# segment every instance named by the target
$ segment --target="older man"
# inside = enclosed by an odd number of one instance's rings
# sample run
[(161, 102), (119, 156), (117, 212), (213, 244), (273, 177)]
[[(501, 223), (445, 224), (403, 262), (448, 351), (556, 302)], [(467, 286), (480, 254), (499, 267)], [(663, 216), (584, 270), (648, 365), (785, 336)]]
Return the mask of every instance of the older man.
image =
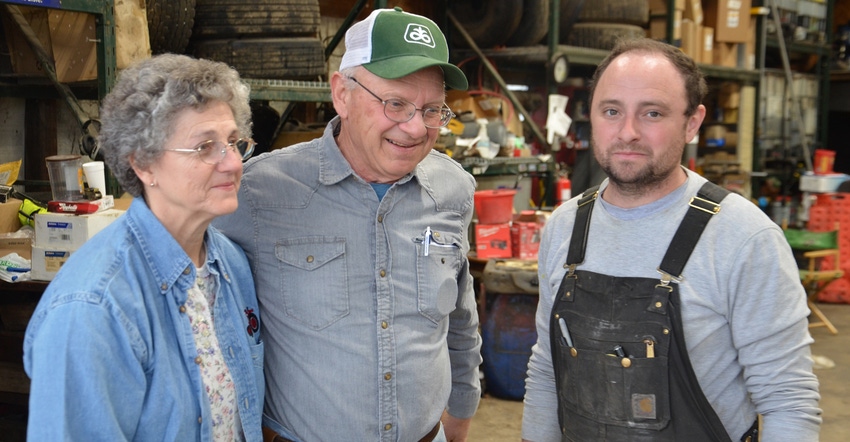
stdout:
[(267, 397), (264, 424), (286, 441), (399, 441), (464, 440), (480, 396), (478, 367), (481, 362), (476, 306), (467, 261), (468, 244), (467, 231), (473, 209), (474, 179), (454, 161), (432, 149), (440, 130), (454, 116), (445, 104), (445, 88), (466, 89), (467, 79), (457, 67), (449, 63), (446, 39), (432, 20), (396, 9), (379, 9), (349, 29), (340, 69), (330, 77), (333, 104), (338, 115), (327, 125), (323, 137), (260, 156), (246, 165), (239, 197), (239, 211), (215, 224), (245, 249), (253, 268), (266, 330)]

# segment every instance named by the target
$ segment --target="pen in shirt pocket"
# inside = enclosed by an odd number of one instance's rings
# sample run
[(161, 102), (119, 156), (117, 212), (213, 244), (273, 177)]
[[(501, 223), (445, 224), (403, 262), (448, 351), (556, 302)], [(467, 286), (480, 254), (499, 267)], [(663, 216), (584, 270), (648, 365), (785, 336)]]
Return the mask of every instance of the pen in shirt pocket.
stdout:
[(432, 230), (428, 225), (423, 233), (423, 240), (414, 239), (415, 242), (421, 242), (422, 244), (423, 256), (429, 256), (431, 246), (449, 248), (454, 248), (459, 247), (454, 243), (445, 244), (435, 240), (435, 237), (439, 238), (440, 234)]

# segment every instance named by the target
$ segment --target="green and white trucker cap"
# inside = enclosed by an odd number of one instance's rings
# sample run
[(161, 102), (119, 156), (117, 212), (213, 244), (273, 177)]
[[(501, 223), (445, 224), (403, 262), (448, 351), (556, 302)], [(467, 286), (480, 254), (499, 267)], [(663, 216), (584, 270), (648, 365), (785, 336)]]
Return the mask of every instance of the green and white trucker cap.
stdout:
[(390, 79), (397, 79), (431, 66), (438, 66), (443, 69), (445, 82), (448, 87), (459, 90), (467, 90), (468, 83), (464, 73), (456, 66), (448, 62), (448, 47), (444, 34), (432, 20), (422, 16), (405, 12), (399, 7), (392, 9), (376, 9), (365, 19), (351, 26), (346, 33), (345, 41), (346, 49), (341, 61), (340, 70), (360, 65), (379, 77)]

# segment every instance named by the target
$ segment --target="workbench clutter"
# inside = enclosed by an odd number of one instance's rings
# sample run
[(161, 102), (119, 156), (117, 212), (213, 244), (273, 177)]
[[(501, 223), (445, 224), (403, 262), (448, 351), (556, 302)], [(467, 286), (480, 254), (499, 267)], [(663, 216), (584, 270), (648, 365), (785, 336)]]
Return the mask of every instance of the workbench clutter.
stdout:
[(110, 195), (106, 195), (104, 163), (100, 161), (94, 161), (83, 163), (80, 155), (54, 155), (46, 158), (52, 196), (52, 200), (48, 202), (47, 209), (51, 212), (81, 214), (88, 214), (109, 209), (114, 206), (114, 198)]
[(22, 224), (18, 215), (23, 201), (16, 198), (9, 198), (4, 202), (0, 204), (0, 279), (9, 282), (18, 282), (30, 279), (30, 263), (32, 248), (33, 227)]
[(463, 91), (451, 90), (447, 92), (446, 103), (456, 116), (449, 124), (445, 131), (438, 140), (438, 146), (443, 146), (448, 155), (459, 161), (467, 157), (478, 157), (488, 159), (499, 157), (514, 157), (531, 156), (531, 152), (526, 145), (522, 133), (522, 125), (509, 100), (492, 91)]
[(500, 258), (515, 258), (531, 260), (536, 260), (539, 247), (541, 229), (545, 223), (546, 216), (544, 212), (530, 210), (522, 211), (518, 214), (513, 213), (515, 190), (511, 189), (476, 190), (474, 198), (477, 220), (475, 227), (475, 241), (477, 257), (481, 259)]

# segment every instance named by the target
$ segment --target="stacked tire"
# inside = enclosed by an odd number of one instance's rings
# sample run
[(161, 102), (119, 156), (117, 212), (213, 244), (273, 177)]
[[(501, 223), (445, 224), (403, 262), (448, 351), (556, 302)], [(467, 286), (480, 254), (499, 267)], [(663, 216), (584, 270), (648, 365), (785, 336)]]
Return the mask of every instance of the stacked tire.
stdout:
[[(449, 8), (476, 44), (483, 49), (498, 46), (522, 47), (543, 43), (549, 31), (550, 0), (507, 0), (497, 1), (475, 0), (458, 0), (449, 3)], [(647, 0), (559, 0), (559, 43), (568, 45), (610, 50), (618, 38), (644, 37), (649, 20), (649, 5)], [(456, 34), (452, 42), (463, 48), (469, 45)]]
[[(617, 40), (621, 38), (636, 38), (645, 36), (649, 20), (649, 3), (645, 0), (615, 0), (597, 1), (575, 0), (560, 0), (561, 7), (560, 28), (568, 28), (568, 35), (561, 34), (561, 42), (568, 45), (598, 49), (609, 50), (613, 48)], [(574, 11), (580, 8), (577, 19), (573, 15), (565, 14), (566, 11)]]
[(170, 53), (183, 54), (188, 46), (193, 26), (195, 13), (195, 0), (147, 0), (145, 4), (151, 48), (153, 54)]
[(303, 80), (314, 80), (327, 73), (323, 45), (317, 34), (320, 21), (319, 0), (195, 0), (195, 15), (190, 47), (194, 56), (224, 62), (235, 68), (244, 78)]
[[(518, 47), (534, 45), (542, 42), (548, 32), (549, 24), (549, 12), (550, 0), (504, 0), (498, 1), (476, 0), (458, 0), (449, 3), (449, 8), (478, 47), (485, 49), (500, 46)], [(452, 40), (454, 44), (460, 47), (469, 47), (468, 43), (458, 35)]]

